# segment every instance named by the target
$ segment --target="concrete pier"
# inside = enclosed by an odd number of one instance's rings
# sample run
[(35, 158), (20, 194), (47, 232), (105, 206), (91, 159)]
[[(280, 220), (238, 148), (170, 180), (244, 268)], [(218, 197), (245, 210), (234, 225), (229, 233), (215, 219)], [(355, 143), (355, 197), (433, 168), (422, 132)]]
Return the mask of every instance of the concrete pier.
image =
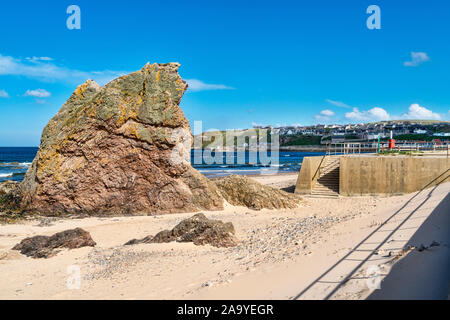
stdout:
[[(444, 182), (450, 181), (450, 159), (442, 156), (390, 156), (363, 155), (359, 156), (339, 156), (339, 195), (344, 196), (377, 195), (394, 195), (414, 192)], [(304, 195), (313, 194), (324, 165), (327, 161), (328, 156), (322, 157), (305, 157), (298, 178), (296, 186), (295, 193)]]

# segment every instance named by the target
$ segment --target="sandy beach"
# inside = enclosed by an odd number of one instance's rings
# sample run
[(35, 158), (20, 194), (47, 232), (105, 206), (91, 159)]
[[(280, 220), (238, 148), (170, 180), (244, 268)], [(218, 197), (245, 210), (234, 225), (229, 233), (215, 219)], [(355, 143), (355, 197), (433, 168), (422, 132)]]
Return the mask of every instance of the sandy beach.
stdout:
[[(227, 204), (222, 211), (204, 212), (207, 217), (233, 223), (240, 243), (234, 248), (217, 248), (209, 246), (197, 246), (191, 243), (142, 244), (132, 246), (122, 246), (130, 239), (144, 237), (172, 227), (194, 213), (152, 216), (70, 219), (49, 218), (0, 226), (0, 299), (358, 299), (447, 298), (448, 288), (450, 182), (418, 193), (389, 197), (368, 196), (331, 199), (304, 198), (303, 204), (296, 209), (255, 211)], [(97, 244), (94, 248), (88, 247), (71, 250), (63, 250), (54, 257), (47, 259), (34, 259), (26, 257), (10, 248), (26, 237), (37, 235), (49, 235), (78, 226), (88, 231)], [(282, 175), (252, 177), (262, 183), (280, 188), (293, 188), (297, 174)], [(74, 267), (80, 271), (80, 287), (68, 289), (67, 283), (73, 274)], [(381, 290), (375, 289), (381, 281)]]

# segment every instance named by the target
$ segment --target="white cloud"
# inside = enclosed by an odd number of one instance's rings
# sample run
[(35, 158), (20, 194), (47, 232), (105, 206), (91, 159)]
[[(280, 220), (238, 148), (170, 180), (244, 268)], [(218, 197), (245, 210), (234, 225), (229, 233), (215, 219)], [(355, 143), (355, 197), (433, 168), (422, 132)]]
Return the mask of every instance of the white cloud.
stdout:
[(0, 98), (9, 98), (9, 94), (4, 90), (0, 90)]
[(326, 99), (325, 101), (335, 106), (341, 107), (343, 108), (352, 109), (352, 107), (342, 102), (338, 101), (330, 100), (331, 99)]
[(345, 118), (351, 120), (366, 121), (375, 120), (379, 121), (384, 120), (389, 120), (390, 116), (388, 112), (382, 108), (376, 107), (375, 107), (371, 109), (366, 111), (361, 111), (360, 112), (358, 108), (353, 108), (353, 111), (345, 114)]
[(334, 116), (335, 114), (332, 110), (326, 109), (324, 111), (323, 109), (320, 113), (321, 115), (328, 116)]
[(402, 117), (406, 119), (411, 119), (430, 120), (437, 120), (441, 119), (441, 116), (437, 113), (435, 113), (428, 109), (419, 105), (420, 104), (411, 104), (409, 108), (409, 109), (408, 113), (403, 114)]
[(47, 98), (51, 96), (51, 93), (44, 89), (37, 89), (35, 90), (27, 90), (24, 96), (27, 96), (39, 98)]
[[(23, 59), (7, 56), (0, 55), (0, 75), (24, 76), (42, 81), (60, 81), (73, 84), (79, 84), (84, 82), (88, 79), (92, 79), (101, 85), (103, 85), (116, 78), (129, 73), (128, 71), (103, 70), (101, 71), (83, 71), (56, 65), (51, 57), (30, 57)], [(208, 84), (196, 79), (187, 80), (191, 91), (220, 90), (229, 90), (235, 88), (220, 84)]]
[(404, 62), (404, 66), (410, 67), (414, 67), (418, 66), (423, 63), (430, 60), (429, 56), (424, 52), (411, 52), (411, 61), (408, 61)]
[(78, 84), (84, 82), (88, 79), (94, 80), (101, 85), (106, 83), (113, 79), (125, 74), (130, 73), (125, 71), (114, 71), (110, 70), (96, 71), (82, 71), (59, 66), (51, 62), (48, 57), (42, 57), (34, 59), (35, 57), (23, 60), (9, 56), (4, 56), (0, 54), (0, 76), (2, 75), (23, 76), (43, 81), (61, 81), (73, 84)]
[(376, 107), (374, 108), (373, 108), (368, 111), (371, 116), (377, 120), (386, 120), (390, 119), (390, 115), (389, 114), (385, 109), (377, 107)]
[(359, 111), (358, 108), (354, 108), (352, 112), (349, 112), (345, 114), (345, 118), (352, 120), (364, 120), (364, 117), (365, 119), (364, 113)]
[(196, 79), (186, 79), (187, 82), (190, 90), (195, 92), (199, 91), (216, 90), (231, 90), (236, 89), (222, 84), (208, 84)]
[(38, 57), (32, 56), (34, 57), (28, 57), (25, 59), (32, 62), (45, 61), (52, 61), (53, 59), (49, 57)]
[(331, 110), (327, 109), (323, 110), (318, 114), (314, 116), (317, 121), (330, 121), (331, 117), (332, 117), (336, 114)]

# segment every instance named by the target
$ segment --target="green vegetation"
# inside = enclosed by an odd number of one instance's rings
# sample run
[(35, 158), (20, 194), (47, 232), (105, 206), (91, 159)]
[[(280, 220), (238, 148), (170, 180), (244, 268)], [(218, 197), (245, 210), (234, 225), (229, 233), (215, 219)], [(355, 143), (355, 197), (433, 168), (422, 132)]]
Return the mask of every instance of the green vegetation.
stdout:
[(299, 135), (294, 135), (290, 136), (284, 137), (280, 143), (281, 146), (288, 146), (307, 145), (320, 145), (321, 143), (321, 136), (317, 136)]
[[(245, 143), (250, 144), (250, 141), (254, 142), (255, 138), (250, 139), (250, 137), (257, 137), (257, 139), (263, 141), (267, 143), (271, 143), (271, 132), (266, 130), (257, 129), (241, 130), (232, 131), (228, 131), (228, 135), (234, 139), (234, 147), (237, 147), (238, 141)], [(202, 148), (215, 148), (219, 146), (223, 147), (227, 146), (227, 131), (212, 131), (210, 132), (204, 132), (202, 135)], [(221, 137), (222, 141), (217, 137)]]

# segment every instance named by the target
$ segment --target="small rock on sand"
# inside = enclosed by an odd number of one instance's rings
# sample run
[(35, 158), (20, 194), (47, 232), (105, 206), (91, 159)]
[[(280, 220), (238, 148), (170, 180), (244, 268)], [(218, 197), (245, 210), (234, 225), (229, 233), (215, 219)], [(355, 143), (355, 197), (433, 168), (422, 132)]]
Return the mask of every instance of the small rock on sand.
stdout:
[(208, 219), (203, 213), (200, 213), (182, 221), (171, 230), (164, 230), (160, 232), (153, 237), (149, 236), (139, 240), (135, 239), (129, 241), (124, 245), (130, 245), (142, 243), (163, 243), (175, 241), (180, 242), (192, 242), (197, 245), (202, 245), (209, 244), (216, 247), (229, 247), (236, 246), (238, 242), (237, 238), (235, 236), (235, 230), (233, 225), (231, 222), (225, 223), (219, 220)]
[(80, 248), (86, 246), (95, 246), (96, 244), (92, 239), (88, 232), (80, 228), (77, 228), (57, 233), (49, 237), (40, 235), (24, 239), (18, 244), (11, 249), (18, 250), (23, 254), (35, 258), (48, 258), (54, 256), (58, 252), (53, 249), (60, 248), (66, 248), (71, 249)]
[(298, 207), (301, 201), (300, 197), (272, 187), (261, 184), (258, 182), (245, 176), (230, 175), (226, 177), (215, 180), (215, 182), (219, 189), (222, 195), (231, 205), (244, 206), (255, 210), (259, 210), (264, 208), (271, 209), (292, 209)]

